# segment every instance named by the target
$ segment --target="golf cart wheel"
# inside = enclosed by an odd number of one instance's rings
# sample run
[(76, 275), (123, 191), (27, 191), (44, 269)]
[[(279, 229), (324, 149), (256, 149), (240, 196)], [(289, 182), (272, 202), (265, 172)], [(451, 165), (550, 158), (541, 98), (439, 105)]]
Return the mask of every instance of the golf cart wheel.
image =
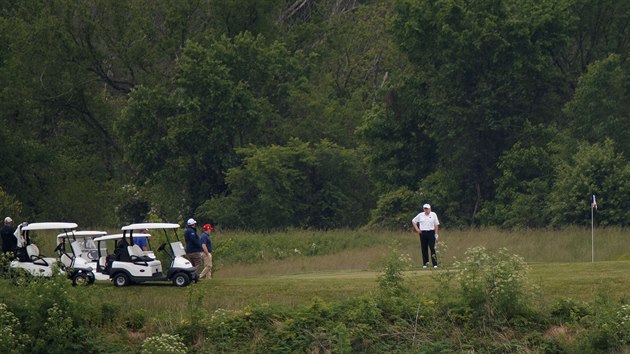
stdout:
[(130, 284), (129, 279), (127, 275), (123, 273), (119, 273), (115, 275), (113, 279), (114, 284), (118, 287), (123, 287)]
[(77, 273), (72, 279), (72, 285), (75, 286), (82, 286), (87, 285), (89, 284), (89, 280), (87, 276), (83, 273)]
[(174, 276), (173, 280), (173, 284), (178, 287), (180, 287), (187, 286), (190, 282), (190, 277), (185, 273), (178, 273)]

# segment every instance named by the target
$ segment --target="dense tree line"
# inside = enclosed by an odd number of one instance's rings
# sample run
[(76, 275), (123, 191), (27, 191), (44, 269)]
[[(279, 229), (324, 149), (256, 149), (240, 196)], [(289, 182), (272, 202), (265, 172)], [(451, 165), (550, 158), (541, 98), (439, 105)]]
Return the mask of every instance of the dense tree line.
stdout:
[(630, 167), (628, 163), (630, 123), (630, 3), (610, 0), (517, 1), (465, 0), (299, 0), (75, 1), (10, 0), (0, 5), (0, 212), (29, 220), (62, 219), (76, 221), (82, 226), (113, 226), (149, 218), (179, 222), (190, 215), (215, 220), (227, 227), (266, 229), (289, 227), (326, 228), (362, 226), (405, 227), (422, 202), (432, 203), (447, 225), (496, 225), (510, 228), (590, 223), (590, 194), (599, 196), (598, 223), (627, 226), (630, 214)]

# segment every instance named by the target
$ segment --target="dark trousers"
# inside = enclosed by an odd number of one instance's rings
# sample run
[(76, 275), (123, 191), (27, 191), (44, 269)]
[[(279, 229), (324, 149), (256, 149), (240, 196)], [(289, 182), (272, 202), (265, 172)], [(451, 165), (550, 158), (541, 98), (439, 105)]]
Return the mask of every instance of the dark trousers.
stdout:
[(432, 266), (438, 266), (437, 259), (435, 249), (435, 230), (429, 230), (427, 231), (421, 231), (420, 235), (421, 251), (422, 251), (423, 265), (428, 265), (429, 259), (428, 251), (430, 250), (431, 256)]
[(202, 259), (202, 252), (195, 252), (193, 253), (187, 253), (186, 256), (191, 263), (194, 268), (195, 266), (195, 272), (199, 275), (201, 271)]

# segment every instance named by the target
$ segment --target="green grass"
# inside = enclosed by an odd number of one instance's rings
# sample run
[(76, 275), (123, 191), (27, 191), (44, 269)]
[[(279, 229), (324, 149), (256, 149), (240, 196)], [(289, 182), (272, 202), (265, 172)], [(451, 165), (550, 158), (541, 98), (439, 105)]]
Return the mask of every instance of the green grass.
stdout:
[[(189, 301), (189, 292), (194, 292), (198, 296), (201, 307), (210, 312), (219, 308), (235, 310), (241, 309), (251, 304), (275, 304), (294, 306), (311, 303), (315, 298), (327, 301), (336, 301), (376, 291), (378, 271), (346, 271), (308, 273), (288, 275), (233, 278), (220, 278), (202, 281), (191, 288), (185, 289), (172, 287), (166, 283), (155, 283), (116, 289), (110, 282), (98, 282), (92, 287), (85, 289), (90, 301), (97, 303), (105, 299), (119, 303), (134, 309), (142, 309), (155, 313), (178, 313), (184, 317)], [(592, 263), (560, 263), (532, 265), (529, 274), (530, 281), (539, 287), (541, 305), (549, 305), (559, 299), (568, 297), (573, 299), (587, 302), (595, 298), (598, 294), (605, 293), (615, 298), (623, 298), (630, 295), (630, 261), (607, 261)], [(413, 270), (405, 273), (406, 282), (413, 291), (422, 294), (428, 294), (435, 290), (436, 282), (432, 275), (449, 270)]]
[[(216, 271), (212, 280), (205, 280), (185, 288), (177, 288), (166, 282), (115, 288), (111, 282), (98, 282), (92, 286), (72, 288), (66, 279), (46, 280), (23, 287), (12, 286), (8, 279), (0, 279), (0, 303), (9, 304), (15, 314), (24, 315), (21, 319), (25, 324), (33, 314), (45, 313), (52, 302), (64, 304), (66, 310), (74, 309), (74, 320), (98, 332), (98, 343), (107, 344), (109, 352), (137, 351), (145, 338), (160, 333), (189, 333), (194, 326), (204, 339), (213, 318), (222, 321), (220, 309), (239, 311), (228, 329), (233, 331), (249, 324), (250, 317), (238, 317), (266, 304), (279, 313), (295, 310), (292, 316), (305, 315), (302, 309), (325, 303), (324, 308), (354, 299), (357, 306), (364, 298), (389, 299), (378, 284), (386, 258), (392, 259), (392, 249), (412, 260), (410, 268), (404, 271), (404, 285), (412, 294), (404, 293), (405, 299), (433, 299), (437, 296), (457, 293), (457, 282), (452, 283), (447, 294), (438, 289), (440, 275), (459, 272), (457, 261), (464, 260), (466, 251), (482, 245), (490, 252), (505, 247), (512, 253), (520, 256), (529, 264), (528, 283), (536, 285), (527, 300), (543, 312), (557, 308), (558, 300), (574, 300), (565, 303), (583, 302), (590, 305), (604, 295), (621, 303), (628, 303), (630, 284), (630, 246), (624, 229), (600, 229), (595, 232), (595, 262), (591, 262), (591, 229), (576, 229), (557, 230), (529, 230), (509, 232), (494, 229), (472, 230), (444, 230), (440, 232), (439, 255), (442, 265), (441, 269), (421, 269), (418, 236), (411, 232), (386, 232), (339, 230), (326, 232), (293, 231), (275, 234), (225, 233), (214, 235)], [(514, 329), (507, 328), (505, 338), (493, 342), (493, 335), (479, 342), (475, 338), (464, 338), (465, 346), (498, 347), (512, 343), (508, 338)], [(443, 340), (458, 340), (457, 327), (447, 328)], [(212, 342), (189, 341), (189, 345), (209, 346)], [(521, 333), (520, 343), (525, 343), (524, 339), (539, 333)], [(588, 321), (583, 328), (575, 329), (575, 336), (590, 326)], [(615, 323), (610, 314), (602, 323)], [(514, 352), (516, 343), (504, 352)], [(397, 304), (384, 302), (385, 308)], [(600, 332), (591, 330), (591, 337)], [(428, 337), (420, 342), (431, 343)], [(258, 325), (269, 324), (263, 320)]]
[[(294, 306), (310, 303), (316, 298), (334, 301), (375, 291), (377, 278), (384, 258), (394, 244), (402, 254), (408, 254), (416, 265), (406, 275), (407, 283), (418, 293), (430, 293), (436, 285), (432, 271), (419, 270), (420, 255), (417, 235), (411, 232), (375, 232), (340, 230), (322, 233), (295, 231), (278, 234), (258, 235), (254, 234), (226, 233), (215, 235), (214, 243), (217, 250), (215, 279), (202, 281), (190, 289), (175, 288), (166, 283), (116, 288), (109, 282), (98, 282), (95, 286), (75, 291), (85, 291), (87, 302), (107, 301), (158, 314), (185, 316), (191, 291), (198, 295), (201, 307), (208, 312), (218, 309), (239, 309), (251, 304), (267, 303)], [(444, 230), (440, 232), (439, 250), (444, 272), (471, 247), (483, 246), (490, 250), (504, 248), (523, 257), (531, 266), (529, 279), (540, 287), (541, 299), (548, 304), (563, 296), (586, 301), (603, 292), (618, 298), (627, 296), (630, 288), (630, 260), (630, 246), (624, 229), (607, 229), (595, 230), (595, 262), (591, 262), (591, 229), (576, 229), (557, 230), (530, 230), (509, 232), (492, 229), (484, 230)], [(258, 247), (280, 247), (283, 240), (290, 239), (290, 244), (282, 258), (254, 259), (247, 261), (229, 261), (234, 258), (220, 252), (223, 243), (232, 245), (231, 252), (240, 252), (233, 246), (250, 241)], [(325, 244), (326, 250), (315, 256), (305, 256), (305, 251), (313, 242)], [(0, 301), (17, 295), (4, 283), (0, 290)], [(299, 253), (288, 251), (301, 248)]]
[[(603, 330), (607, 328), (619, 329), (618, 313), (630, 299), (630, 246), (624, 229), (597, 229), (595, 233), (595, 262), (591, 262), (591, 229), (572, 228), (563, 230), (526, 230), (510, 232), (494, 229), (464, 230), (444, 230), (440, 232), (439, 255), (442, 267), (438, 269), (421, 269), (418, 236), (411, 232), (390, 232), (339, 230), (326, 232), (294, 231), (270, 234), (225, 232), (214, 235), (216, 273), (213, 278), (184, 288), (177, 288), (166, 282), (116, 288), (110, 281), (98, 282), (92, 286), (72, 288), (65, 278), (39, 280), (24, 286), (13, 286), (8, 279), (0, 279), (0, 299), (20, 321), (31, 338), (57, 338), (57, 352), (67, 352), (63, 344), (75, 339), (72, 326), (40, 325), (52, 319), (55, 324), (63, 323), (63, 316), (90, 335), (93, 347), (85, 346), (88, 353), (99, 348), (106, 352), (138, 352), (145, 339), (163, 333), (185, 335), (184, 342), (190, 352), (250, 352), (257, 348), (260, 353), (287, 347), (286, 338), (304, 338), (291, 344), (307, 352), (314, 346), (333, 350), (350, 334), (358, 351), (364, 348), (385, 351), (389, 348), (425, 352), (477, 351), (482, 352), (624, 352), (630, 334)], [(458, 280), (443, 288), (444, 275), (461, 274), (458, 262), (475, 266), (465, 252), (480, 245), (486, 248), (486, 255), (504, 247), (528, 263), (526, 294), (513, 297), (539, 310), (516, 317), (508, 325), (487, 313), (471, 317), (479, 308), (464, 301), (474, 299), (459, 291)], [(403, 286), (411, 292), (397, 292), (397, 284), (384, 290), (381, 271), (387, 263), (390, 277), (393, 263), (402, 265), (401, 259), (411, 259), (412, 263), (403, 273)], [(441, 324), (429, 328), (409, 317), (409, 308)], [(371, 322), (375, 315), (399, 317), (403, 322)], [(36, 352), (50, 343), (35, 340), (30, 347)], [(49, 312), (54, 302), (64, 310), (53, 318)], [(44, 243), (39, 247), (45, 251), (55, 245)], [(429, 308), (443, 300), (434, 313)], [(494, 270), (501, 269), (502, 263), (494, 263)], [(41, 235), (41, 241), (55, 239)], [(380, 337), (384, 333), (395, 340)], [(372, 338), (365, 343), (358, 338)], [(598, 316), (588, 316), (590, 310)]]

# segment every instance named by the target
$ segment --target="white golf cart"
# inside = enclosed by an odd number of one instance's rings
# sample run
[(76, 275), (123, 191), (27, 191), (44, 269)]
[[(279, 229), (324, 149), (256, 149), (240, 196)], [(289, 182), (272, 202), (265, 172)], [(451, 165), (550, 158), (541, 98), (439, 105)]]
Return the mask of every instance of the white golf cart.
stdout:
[(86, 265), (92, 268), (96, 280), (109, 280), (109, 276), (93, 270), (97, 270), (98, 252), (94, 239), (108, 233), (104, 231), (81, 230), (70, 233), (61, 233), (57, 235), (57, 248), (55, 249), (59, 255), (62, 262), (66, 267), (71, 268), (76, 267), (79, 263), (83, 268), (84, 260)]
[[(64, 234), (70, 235), (78, 225), (76, 223), (58, 222), (41, 222), (39, 223), (32, 223), (22, 227), (17, 231), (19, 247), (16, 252), (17, 259), (11, 262), (10, 266), (14, 269), (22, 269), (34, 276), (39, 276), (52, 277), (55, 266), (58, 266), (58, 260), (54, 258), (41, 256), (39, 248), (31, 241), (31, 231), (38, 231), (64, 230)], [(95, 278), (91, 267), (83, 260), (77, 260), (77, 257), (59, 253), (61, 264), (59, 271), (66, 274), (68, 278), (72, 280), (73, 285), (93, 284)]]
[[(177, 235), (178, 224), (166, 223), (138, 223), (122, 227), (123, 234), (101, 236), (95, 239), (99, 253), (99, 259), (97, 271), (110, 276), (116, 286), (121, 287), (134, 283), (140, 283), (148, 281), (170, 281), (176, 286), (180, 287), (189, 285), (191, 281), (198, 282), (198, 275), (190, 261), (183, 257), (185, 253), (184, 248)], [(142, 230), (162, 230), (167, 243), (162, 244), (157, 251), (164, 251), (171, 259), (169, 268), (164, 273), (161, 261), (151, 256), (151, 251), (145, 252), (132, 242), (134, 237), (146, 237), (150, 244), (151, 235), (146, 233), (133, 233)], [(103, 254), (102, 249), (108, 248), (101, 243), (113, 240), (117, 243), (115, 250), (112, 254)], [(169, 230), (174, 235), (176, 241), (170, 243)]]

